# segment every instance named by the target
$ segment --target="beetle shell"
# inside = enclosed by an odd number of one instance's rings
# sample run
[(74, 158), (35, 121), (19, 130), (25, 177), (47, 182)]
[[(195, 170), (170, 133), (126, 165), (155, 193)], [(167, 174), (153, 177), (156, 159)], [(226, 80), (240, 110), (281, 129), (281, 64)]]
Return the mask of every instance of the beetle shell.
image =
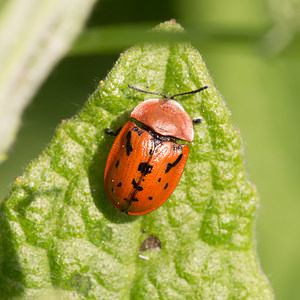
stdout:
[(169, 99), (151, 99), (143, 102), (138, 105), (132, 112), (131, 117), (144, 124), (150, 127), (157, 133), (164, 136), (169, 136), (190, 142), (192, 142), (194, 137), (194, 133), (193, 124), (191, 118), (183, 108), (177, 101)]
[(108, 196), (113, 205), (120, 210), (132, 215), (140, 215), (148, 213), (154, 210), (164, 203), (172, 193), (177, 185), (181, 177), (188, 157), (189, 149), (189, 145), (181, 145), (176, 143), (170, 139), (160, 139), (158, 135), (152, 133), (138, 126), (129, 120), (122, 129), (114, 142), (107, 160), (104, 176), (105, 189)]

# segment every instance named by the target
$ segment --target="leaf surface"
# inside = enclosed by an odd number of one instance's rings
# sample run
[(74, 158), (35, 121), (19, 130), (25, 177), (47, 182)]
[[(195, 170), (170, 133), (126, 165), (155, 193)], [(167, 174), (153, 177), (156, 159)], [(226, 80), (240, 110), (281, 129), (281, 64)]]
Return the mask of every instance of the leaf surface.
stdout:
[[(9, 197), (2, 206), (1, 211), (0, 291), (6, 298), (17, 296), (35, 297), (44, 294), (56, 293), (61, 296), (94, 299), (273, 299), (271, 288), (258, 263), (253, 233), (258, 198), (254, 186), (248, 181), (244, 167), (240, 132), (231, 124), (230, 114), (213, 84), (200, 54), (188, 43), (166, 43), (149, 43), (138, 45), (123, 53), (103, 84), (99, 86), (78, 115), (59, 126), (55, 136), (46, 150), (28, 166), (23, 176), (16, 179)], [(137, 217), (129, 216), (116, 210), (105, 195), (103, 177), (106, 160), (114, 138), (103, 133), (106, 126), (116, 130), (128, 120), (130, 112), (137, 104), (152, 96), (129, 90), (128, 83), (143, 89), (165, 93), (170, 95), (195, 89), (205, 85), (211, 86), (201, 93), (183, 97), (179, 100), (192, 118), (202, 117), (203, 123), (195, 126), (195, 137), (185, 171), (175, 191), (165, 204), (152, 213)], [(161, 31), (183, 31), (175, 22), (165, 22), (155, 29)]]

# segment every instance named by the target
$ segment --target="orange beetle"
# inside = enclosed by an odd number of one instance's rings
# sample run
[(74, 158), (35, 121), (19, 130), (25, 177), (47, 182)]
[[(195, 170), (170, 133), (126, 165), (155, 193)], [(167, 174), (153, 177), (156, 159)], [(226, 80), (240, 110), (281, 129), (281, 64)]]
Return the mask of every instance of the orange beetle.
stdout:
[[(105, 189), (108, 197), (114, 206), (118, 209), (130, 215), (140, 215), (148, 213), (156, 209), (165, 202), (172, 193), (177, 185), (183, 172), (188, 156), (189, 150), (189, 146), (176, 143), (176, 139), (192, 142), (194, 137), (193, 124), (200, 123), (201, 119), (192, 120), (180, 104), (173, 99), (178, 96), (200, 92), (208, 87), (208, 85), (193, 91), (177, 94), (169, 98), (164, 94), (145, 91), (129, 85), (129, 87), (140, 92), (148, 93), (163, 96), (163, 99), (152, 99), (146, 100), (138, 105), (131, 113), (131, 117), (142, 124), (137, 126), (133, 121), (128, 121), (119, 133), (112, 147), (108, 157), (104, 174), (104, 179)], [(104, 131), (109, 134), (116, 135), (111, 130), (107, 129)]]

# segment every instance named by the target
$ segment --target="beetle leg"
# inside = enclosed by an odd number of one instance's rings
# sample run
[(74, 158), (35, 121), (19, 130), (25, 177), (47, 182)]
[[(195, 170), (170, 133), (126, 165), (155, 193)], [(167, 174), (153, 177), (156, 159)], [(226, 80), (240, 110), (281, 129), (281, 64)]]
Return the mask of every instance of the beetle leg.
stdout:
[(122, 127), (121, 127), (115, 132), (109, 128), (105, 128), (104, 133), (112, 136), (117, 136), (120, 131), (121, 131)]
[(194, 125), (199, 124), (203, 123), (202, 122), (202, 118), (200, 117), (196, 118), (195, 117), (192, 121)]

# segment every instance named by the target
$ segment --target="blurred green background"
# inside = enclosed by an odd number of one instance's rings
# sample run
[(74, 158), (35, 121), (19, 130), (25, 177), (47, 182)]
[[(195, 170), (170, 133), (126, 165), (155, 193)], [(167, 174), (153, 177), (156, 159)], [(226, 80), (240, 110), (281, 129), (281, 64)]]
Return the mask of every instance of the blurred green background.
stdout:
[[(300, 207), (299, 190), (300, 176), (299, 172), (300, 124), (299, 120), (300, 68), (300, 49), (299, 40), (300, 18), (300, 4), (298, 0), (263, 0), (230, 0), (226, 1), (216, 0), (205, 1), (199, 0), (155, 0), (149, 1), (125, 0), (103, 0), (97, 3), (88, 22), (87, 28), (98, 26), (106, 29), (113, 25), (116, 31), (131, 28), (134, 35), (134, 26), (149, 28), (174, 17), (192, 36), (192, 42), (201, 53), (219, 90), (232, 113), (232, 120), (241, 131), (244, 143), (246, 165), (251, 181), (257, 185), (261, 200), (256, 227), (257, 246), (263, 270), (272, 284), (277, 299), (300, 299), (300, 291), (298, 281), (300, 277)], [(41, 88), (33, 101), (24, 114), (22, 126), (16, 141), (9, 154), (9, 159), (0, 166), (0, 200), (8, 194), (10, 185), (17, 176), (21, 175), (27, 164), (41, 153), (51, 139), (57, 125), (61, 120), (72, 117), (82, 106), (88, 97), (112, 67), (123, 49), (109, 46), (115, 43), (113, 34), (104, 42), (106, 50), (96, 55), (70, 56), (61, 61)]]

